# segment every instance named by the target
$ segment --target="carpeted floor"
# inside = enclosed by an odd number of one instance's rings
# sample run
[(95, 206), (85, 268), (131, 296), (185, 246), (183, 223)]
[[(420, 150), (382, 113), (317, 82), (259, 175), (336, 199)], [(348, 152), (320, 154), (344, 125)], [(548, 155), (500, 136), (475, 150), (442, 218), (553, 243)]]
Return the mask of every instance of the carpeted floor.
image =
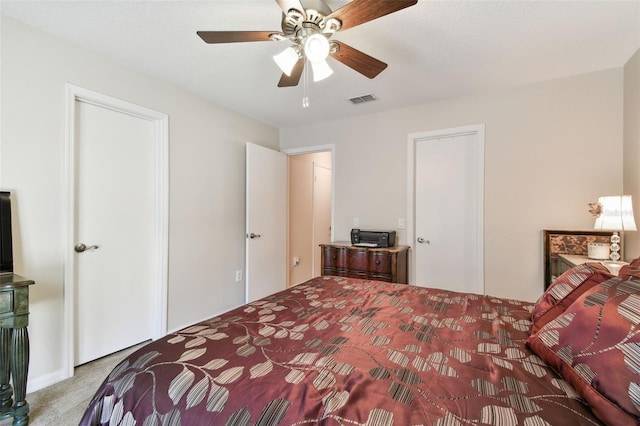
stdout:
[[(91, 398), (99, 386), (113, 368), (125, 357), (143, 345), (138, 345), (75, 368), (74, 377), (38, 391), (27, 394), (26, 399), (30, 406), (29, 421), (29, 426), (77, 426)], [(12, 425), (12, 419), (6, 419), (0, 422), (0, 426), (8, 426)]]

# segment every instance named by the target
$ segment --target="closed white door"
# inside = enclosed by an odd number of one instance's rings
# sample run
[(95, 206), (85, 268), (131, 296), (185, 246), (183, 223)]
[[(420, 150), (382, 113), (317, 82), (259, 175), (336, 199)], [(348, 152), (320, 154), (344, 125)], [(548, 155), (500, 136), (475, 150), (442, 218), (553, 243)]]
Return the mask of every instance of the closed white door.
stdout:
[(75, 261), (76, 269), (75, 365), (85, 363), (151, 338), (153, 331), (152, 304), (154, 292), (155, 199), (154, 122), (97, 105), (76, 101), (75, 133), (76, 137), (76, 224), (74, 244), (84, 244), (88, 249), (76, 246)]
[(287, 207), (287, 155), (255, 144), (248, 143), (246, 149), (246, 274), (245, 278), (247, 303), (286, 289)]
[(423, 134), (412, 138), (415, 157), (415, 232), (414, 237), (415, 285), (465, 292), (482, 293), (484, 289), (483, 272), (483, 130), (463, 128)]
[(313, 266), (312, 276), (315, 277), (322, 275), (321, 264), (321, 249), (319, 244), (327, 243), (331, 243), (331, 223), (332, 173), (331, 169), (314, 163), (313, 207), (313, 236), (312, 240)]

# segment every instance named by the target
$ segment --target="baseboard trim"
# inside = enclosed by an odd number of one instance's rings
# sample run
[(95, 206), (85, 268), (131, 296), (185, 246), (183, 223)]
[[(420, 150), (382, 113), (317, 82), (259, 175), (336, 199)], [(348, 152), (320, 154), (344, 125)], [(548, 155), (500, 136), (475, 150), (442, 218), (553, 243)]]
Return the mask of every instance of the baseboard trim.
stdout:
[(27, 384), (27, 394), (40, 390), (60, 382), (68, 378), (64, 373), (64, 368), (57, 371), (49, 374), (36, 377), (32, 379), (28, 379)]

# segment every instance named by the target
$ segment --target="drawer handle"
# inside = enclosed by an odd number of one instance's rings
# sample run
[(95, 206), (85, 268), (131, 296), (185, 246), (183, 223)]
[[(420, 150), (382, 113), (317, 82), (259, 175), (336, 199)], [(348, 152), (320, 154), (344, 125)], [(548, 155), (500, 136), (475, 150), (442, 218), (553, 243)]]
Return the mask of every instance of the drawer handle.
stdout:
[(380, 265), (381, 261), (380, 263), (380, 260), (376, 260), (375, 263), (376, 265)]
[(333, 260), (336, 260), (337, 258), (338, 257), (334, 255), (333, 258)]

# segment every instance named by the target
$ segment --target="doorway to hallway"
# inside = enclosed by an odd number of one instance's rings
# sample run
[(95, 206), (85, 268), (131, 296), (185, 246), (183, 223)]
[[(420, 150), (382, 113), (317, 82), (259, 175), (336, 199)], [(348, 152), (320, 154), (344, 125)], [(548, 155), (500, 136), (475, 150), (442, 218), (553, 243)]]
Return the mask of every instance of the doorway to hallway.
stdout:
[(332, 201), (333, 197), (332, 152), (328, 151), (297, 154), (290, 154), (288, 158), (289, 170), (289, 213), (288, 286), (295, 285), (317, 276), (321, 275), (319, 244), (328, 243), (332, 241)]

